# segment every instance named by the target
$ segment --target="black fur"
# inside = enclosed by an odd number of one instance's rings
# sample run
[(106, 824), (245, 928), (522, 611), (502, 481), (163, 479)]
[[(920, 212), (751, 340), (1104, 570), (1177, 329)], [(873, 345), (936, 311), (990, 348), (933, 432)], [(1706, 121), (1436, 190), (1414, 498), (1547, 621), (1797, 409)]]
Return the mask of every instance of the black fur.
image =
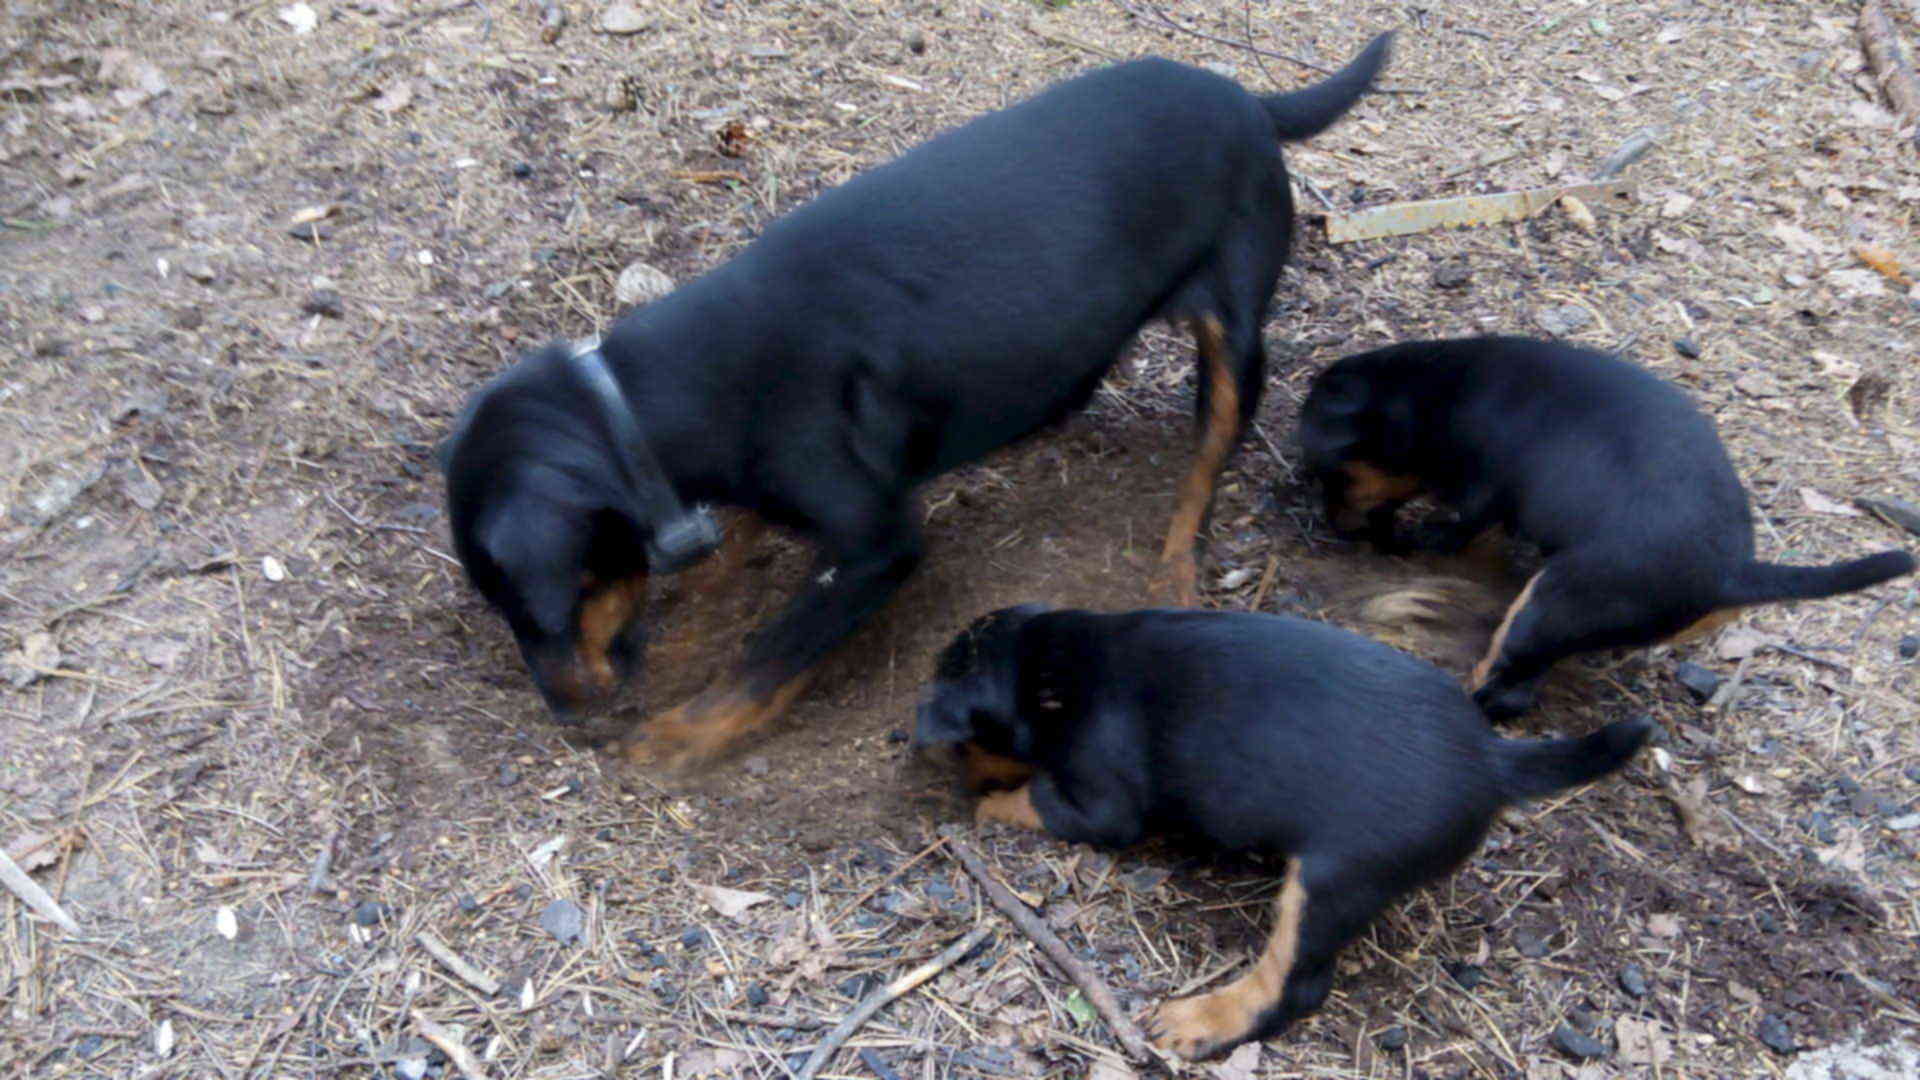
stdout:
[(1032, 765), (1031, 799), (1046, 830), (1065, 840), (1119, 847), (1160, 831), (1187, 834), (1217, 848), (1297, 856), (1308, 901), (1297, 961), (1283, 998), (1265, 1013), (1252, 1037), (1270, 1036), (1324, 1000), (1336, 952), (1394, 898), (1455, 868), (1474, 851), (1500, 808), (1605, 776), (1627, 762), (1651, 732), (1650, 721), (1623, 721), (1587, 738), (1523, 741), (1497, 738), (1453, 678), (1424, 661), (1329, 625), (1276, 615), (1155, 610), (1109, 615), (1028, 607), (1001, 610), (979, 620), (943, 651), (932, 691), (917, 720), (916, 742), (923, 747), (963, 745)]
[[(919, 483), (1057, 421), (1086, 402), (1131, 335), (1153, 317), (1214, 318), (1223, 326), (1243, 418), (1257, 408), (1266, 360), (1258, 332), (1291, 241), (1293, 213), (1280, 142), (1327, 127), (1365, 91), (1387, 55), (1384, 35), (1333, 80), (1290, 94), (1256, 97), (1216, 74), (1158, 59), (1098, 69), (942, 136), (823, 195), (780, 220), (733, 260), (618, 322), (600, 346), (669, 492), (638, 490), (607, 430), (586, 413), (549, 353), (535, 355), (481, 390), (449, 442), (445, 462), (456, 548), (478, 589), (508, 620), (552, 708), (562, 713), (600, 702), (545, 670), (573, 655), (584, 580), (630, 579), (646, 571), (642, 548), (659, 528), (664, 497), (745, 507), (819, 542), (822, 570), (753, 645), (742, 679), (760, 691), (798, 676), (890, 596), (921, 554), (912, 495)], [(623, 681), (635, 665), (629, 647), (615, 664)]]
[[(1898, 549), (1827, 567), (1788, 567), (1756, 562), (1748, 498), (1712, 424), (1678, 388), (1619, 358), (1562, 344), (1521, 338), (1488, 338), (1405, 343), (1341, 360), (1317, 377), (1301, 413), (1299, 437), (1306, 465), (1322, 481), (1331, 517), (1389, 551), (1410, 546), (1454, 551), (1495, 523), (1541, 547), (1547, 562), (1529, 603), (1516, 617), (1476, 697), (1492, 718), (1511, 717), (1530, 707), (1538, 680), (1553, 663), (1576, 652), (1662, 641), (1722, 608), (1855, 591), (1914, 570), (1913, 556)], [(1395, 534), (1394, 515), (1403, 498), (1364, 508), (1347, 505), (1353, 463), (1417, 481), (1418, 487), (1458, 511), (1457, 522), (1427, 524), (1407, 538)]]

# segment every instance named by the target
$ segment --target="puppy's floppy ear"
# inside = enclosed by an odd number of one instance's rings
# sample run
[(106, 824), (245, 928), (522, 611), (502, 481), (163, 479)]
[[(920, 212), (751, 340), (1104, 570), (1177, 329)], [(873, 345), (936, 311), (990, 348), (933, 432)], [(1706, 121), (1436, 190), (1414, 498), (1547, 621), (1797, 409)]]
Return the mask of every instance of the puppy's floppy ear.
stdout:
[(916, 746), (924, 748), (948, 746), (969, 741), (974, 735), (970, 710), (948, 701), (949, 694), (944, 687), (932, 700), (920, 705), (916, 719), (913, 741)]
[(476, 530), (477, 547), (494, 566), (511, 598), (495, 598), (512, 604), (544, 634), (558, 638), (568, 634), (579, 585), (564, 570), (578, 565), (577, 547), (579, 542), (555, 509), (523, 500), (512, 500), (487, 517)]

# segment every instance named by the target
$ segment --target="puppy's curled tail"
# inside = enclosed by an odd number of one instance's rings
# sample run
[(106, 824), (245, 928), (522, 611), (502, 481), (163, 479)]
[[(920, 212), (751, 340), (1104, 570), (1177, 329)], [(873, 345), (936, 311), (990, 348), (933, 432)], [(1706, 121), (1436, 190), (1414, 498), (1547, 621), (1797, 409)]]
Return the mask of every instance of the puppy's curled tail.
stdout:
[(1312, 136), (1332, 125), (1370, 88), (1377, 74), (1387, 61), (1392, 32), (1379, 35), (1347, 66), (1323, 80), (1297, 91), (1281, 94), (1264, 95), (1260, 99), (1273, 122), (1279, 139), (1283, 141), (1298, 141)]
[(1606, 776), (1625, 765), (1646, 741), (1653, 730), (1653, 720), (1643, 717), (1613, 723), (1588, 736), (1546, 740), (1501, 740), (1496, 750), (1503, 792), (1511, 802), (1541, 797)]
[(1916, 566), (1914, 557), (1904, 550), (1894, 549), (1842, 563), (1811, 567), (1750, 563), (1729, 583), (1724, 595), (1729, 604), (1746, 604), (1827, 597), (1855, 591), (1913, 572)]

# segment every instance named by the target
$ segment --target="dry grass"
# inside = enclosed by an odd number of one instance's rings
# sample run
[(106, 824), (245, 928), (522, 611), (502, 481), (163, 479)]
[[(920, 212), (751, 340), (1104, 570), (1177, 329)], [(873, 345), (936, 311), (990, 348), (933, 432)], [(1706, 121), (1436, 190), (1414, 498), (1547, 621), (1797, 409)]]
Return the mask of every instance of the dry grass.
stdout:
[[(484, 1075), (558, 1078), (645, 1071), (783, 1077), (861, 996), (997, 917), (930, 839), (955, 808), (893, 741), (933, 640), (1003, 593), (1118, 601), (1163, 517), (1191, 383), (1187, 343), (1155, 328), (1085, 422), (941, 486), (928, 513), (945, 545), (894, 617), (861, 638), (794, 725), (705, 785), (624, 792), (539, 717), (509, 646), (449, 563), (427, 451), (468, 389), (530, 342), (602, 327), (620, 267), (641, 258), (682, 279), (728, 256), (777, 212), (939, 130), (1111, 56), (1157, 53), (1226, 67), (1251, 87), (1306, 74), (1103, 5), (661, 2), (646, 32), (613, 38), (583, 1), (550, 44), (536, 2), (315, 3), (319, 28), (295, 35), (269, 5), (68, 3), (19, 2), (0, 26), (0, 100), (0, 559), (0, 656), (22, 682), (0, 684), (0, 844), (41, 832), (35, 875), (85, 927), (69, 940), (0, 898), (0, 1067), (17, 1076), (379, 1076), (431, 1054), (430, 1030), (472, 1051)], [(1585, 311), (1576, 341), (1621, 349), (1688, 387), (1717, 418), (1760, 508), (1763, 553), (1812, 562), (1903, 542), (1895, 529), (1803, 496), (1920, 495), (1920, 385), (1914, 300), (1863, 269), (1855, 245), (1884, 245), (1914, 274), (1920, 165), (1867, 102), (1850, 3), (1575, 2), (1338, 7), (1284, 0), (1251, 8), (1161, 5), (1183, 24), (1332, 65), (1397, 25), (1396, 88), (1290, 158), (1309, 190), (1350, 205), (1576, 179), (1635, 131), (1660, 125), (1659, 148), (1630, 171), (1641, 200), (1586, 232), (1568, 218), (1330, 248), (1308, 223), (1268, 332), (1277, 358), (1262, 431), (1231, 473), (1212, 535), (1218, 602), (1363, 621), (1367, 585), (1459, 571), (1496, 599), (1513, 584), (1499, 573), (1383, 561), (1328, 542), (1287, 466), (1284, 434), (1310, 373), (1335, 355), (1417, 335), (1533, 329), (1545, 308)], [(1915, 1035), (1915, 834), (1886, 828), (1920, 793), (1919, 668), (1894, 651), (1920, 624), (1913, 585), (1747, 616), (1764, 643), (1741, 660), (1726, 640), (1681, 652), (1738, 680), (1739, 693), (1705, 710), (1675, 686), (1665, 654), (1574, 663), (1549, 689), (1541, 725), (1582, 729), (1632, 710), (1660, 718), (1667, 742), (1625, 780), (1513, 815), (1466, 872), (1400, 907), (1350, 952), (1329, 1008), (1259, 1056), (1260, 1075), (1641, 1076), (1650, 1066), (1615, 1058), (1577, 1070), (1548, 1041), (1557, 1023), (1654, 1022), (1672, 1050), (1657, 1076), (1766, 1076), (1785, 1068), (1756, 1038), (1763, 1016), (1781, 1016), (1803, 1044)], [(1115, 857), (989, 830), (975, 843), (1133, 1010), (1231, 970), (1257, 939), (1273, 872), (1155, 850)], [(985, 948), (874, 1017), (828, 1075), (1083, 1075), (1115, 1046), (1028, 943), (1003, 924)], [(436, 938), (502, 989), (490, 997), (418, 944)], [(702, 898), (712, 884), (770, 895), (734, 920)], [(564, 945), (540, 921), (557, 900), (578, 908), (582, 939)], [(288, 235), (296, 212), (321, 205), (318, 244)], [(725, 611), (748, 620), (770, 601), (750, 588)], [(319, 289), (339, 294), (342, 319), (305, 310)], [(1645, 999), (1619, 988), (1625, 963), (1645, 970)], [(1443, 265), (1470, 271), (1464, 288), (1434, 284)]]

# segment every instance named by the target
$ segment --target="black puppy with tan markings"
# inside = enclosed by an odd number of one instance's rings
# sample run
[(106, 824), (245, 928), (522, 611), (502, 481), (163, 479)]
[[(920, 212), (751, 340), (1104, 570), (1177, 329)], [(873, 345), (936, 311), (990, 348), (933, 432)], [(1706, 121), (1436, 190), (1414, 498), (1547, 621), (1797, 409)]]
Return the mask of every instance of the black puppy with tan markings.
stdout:
[(1263, 321), (1292, 240), (1293, 210), (1281, 145), (1327, 128), (1366, 92), (1388, 54), (1384, 35), (1335, 76), (1293, 92), (1256, 96), (1220, 75), (1164, 60), (1140, 60), (1092, 71), (945, 134), (830, 191), (783, 218), (728, 263), (619, 321), (594, 349), (549, 348), (524, 359), (476, 393), (442, 454), (455, 547), (473, 582), (510, 625), (537, 685), (558, 717), (612, 705), (638, 666), (647, 575), (698, 562), (720, 539), (700, 503), (738, 507), (817, 542), (821, 562), (782, 614), (750, 641), (745, 663), (703, 692), (638, 726), (619, 748), (629, 762), (678, 766), (708, 758), (783, 712), (821, 659), (888, 599), (916, 565), (922, 548), (914, 493), (923, 482), (1042, 429), (1086, 404), (1133, 334), (1155, 317), (1191, 325), (1200, 349), (1199, 449), (1181, 487), (1156, 578), (1168, 602), (1196, 603), (1195, 539), (1222, 469), (1264, 389)]
[[(1546, 562), (1512, 605), (1472, 678), (1476, 699), (1491, 719), (1507, 719), (1530, 709), (1538, 682), (1553, 663), (1573, 653), (1690, 638), (1730, 622), (1743, 606), (1849, 593), (1913, 571), (1914, 558), (1897, 549), (1830, 566), (1784, 566), (1755, 561), (1752, 519), (1745, 492), (1712, 424), (1681, 390), (1636, 366), (1604, 353), (1515, 336), (1404, 343), (1340, 360), (1316, 377), (1301, 414), (1299, 437), (1306, 466), (1322, 483), (1329, 519), (1342, 534), (1365, 537), (1384, 550), (1458, 550), (1495, 524), (1540, 546)], [(1424, 492), (1455, 508), (1458, 521), (1424, 526), (1407, 538), (1395, 533), (1395, 514), (1404, 503)]]
[(1330, 991), (1336, 953), (1394, 899), (1460, 865), (1478, 846), (1495, 814), (1508, 805), (1597, 779), (1625, 765), (1652, 730), (1647, 720), (1618, 722), (1584, 738), (1522, 741), (1497, 738), (1453, 678), (1424, 661), (1330, 625), (1275, 615), (1156, 610), (1110, 615), (1027, 606), (994, 611), (956, 638), (940, 656), (935, 685), (917, 720), (916, 741), (921, 747), (959, 749), (974, 787), (1004, 786), (978, 803), (976, 818), (1045, 830), (1062, 839), (1119, 848), (1154, 832), (1185, 833), (1217, 848), (1284, 855), (1287, 861), (1269, 940), (1252, 970), (1221, 990), (1160, 1005), (1148, 1023), (1157, 1042), (1188, 1057), (1208, 1057), (1248, 1039), (1269, 1037), (1320, 1005)]

